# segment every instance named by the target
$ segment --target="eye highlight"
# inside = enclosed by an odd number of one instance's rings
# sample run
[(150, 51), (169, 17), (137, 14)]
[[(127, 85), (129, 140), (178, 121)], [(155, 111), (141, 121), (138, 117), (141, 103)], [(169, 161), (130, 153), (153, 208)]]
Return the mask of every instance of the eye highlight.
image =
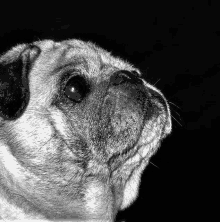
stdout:
[(85, 78), (81, 76), (77, 75), (69, 79), (66, 84), (64, 88), (64, 92), (67, 98), (74, 102), (78, 103), (82, 101), (85, 98), (89, 91), (89, 86)]

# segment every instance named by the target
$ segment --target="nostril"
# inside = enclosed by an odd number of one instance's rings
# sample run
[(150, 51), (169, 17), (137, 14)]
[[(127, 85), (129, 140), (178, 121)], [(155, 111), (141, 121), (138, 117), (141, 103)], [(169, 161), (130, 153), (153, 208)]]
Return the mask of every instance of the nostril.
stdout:
[(163, 94), (158, 90), (154, 88), (148, 87), (148, 91), (151, 101), (152, 102), (157, 106), (160, 111), (161, 107), (163, 109), (167, 112), (169, 111), (169, 106)]
[(111, 78), (110, 80), (113, 85), (117, 85), (125, 83), (129, 83), (127, 82), (134, 84), (142, 84), (142, 81), (139, 77), (138, 79), (138, 74), (134, 73), (136, 72), (132, 72), (125, 70), (121, 70), (115, 73), (114, 74)]
[(130, 73), (120, 72), (120, 74), (119, 72), (114, 80), (114, 84), (118, 85), (123, 83), (126, 82), (130, 81), (131, 79)]

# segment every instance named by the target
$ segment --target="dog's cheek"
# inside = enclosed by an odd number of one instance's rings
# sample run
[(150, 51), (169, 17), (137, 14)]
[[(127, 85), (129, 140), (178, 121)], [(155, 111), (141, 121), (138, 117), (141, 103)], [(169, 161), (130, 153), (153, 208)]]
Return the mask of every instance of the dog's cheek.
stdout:
[(20, 117), (24, 112), (29, 100), (29, 86), (28, 75), (30, 71), (34, 61), (40, 53), (40, 49), (34, 46), (21, 45), (14, 48), (8, 52), (0, 58), (0, 117), (4, 120), (14, 120)]

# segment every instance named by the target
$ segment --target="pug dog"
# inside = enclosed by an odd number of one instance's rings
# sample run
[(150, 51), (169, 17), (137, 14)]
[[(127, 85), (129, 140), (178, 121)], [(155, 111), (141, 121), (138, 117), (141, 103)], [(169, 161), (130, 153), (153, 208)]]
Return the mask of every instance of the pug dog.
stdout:
[(92, 43), (79, 40), (70, 40), (59, 42), (55, 42), (51, 40), (44, 40), (28, 44), (21, 44), (11, 49), (0, 57), (0, 217), (5, 221), (66, 221), (111, 222), (115, 221), (117, 212), (130, 206), (137, 197), (142, 172), (148, 164), (151, 157), (159, 147), (161, 142), (171, 131), (171, 115), (167, 100), (160, 91), (143, 79), (140, 70), (127, 62), (114, 56)]

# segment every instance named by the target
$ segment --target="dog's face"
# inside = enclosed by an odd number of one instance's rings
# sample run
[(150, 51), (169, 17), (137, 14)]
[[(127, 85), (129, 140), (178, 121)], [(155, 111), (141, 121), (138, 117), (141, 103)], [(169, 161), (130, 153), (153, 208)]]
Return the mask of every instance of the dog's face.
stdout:
[[(59, 43), (47, 40), (27, 45), (19, 45), (8, 52), (0, 58), (0, 164), (1, 217), (6, 218), (3, 208), (7, 205), (12, 212), (18, 212), (26, 216), (19, 216), (18, 218), (70, 219), (78, 221), (113, 221), (118, 210), (128, 207), (137, 197), (140, 175), (148, 163), (149, 159), (159, 146), (160, 142), (171, 130), (171, 121), (169, 107), (162, 93), (142, 79), (140, 71), (126, 62), (112, 56), (107, 52), (91, 43), (75, 40), (66, 41)], [(6, 187), (10, 195), (5, 191)]]

